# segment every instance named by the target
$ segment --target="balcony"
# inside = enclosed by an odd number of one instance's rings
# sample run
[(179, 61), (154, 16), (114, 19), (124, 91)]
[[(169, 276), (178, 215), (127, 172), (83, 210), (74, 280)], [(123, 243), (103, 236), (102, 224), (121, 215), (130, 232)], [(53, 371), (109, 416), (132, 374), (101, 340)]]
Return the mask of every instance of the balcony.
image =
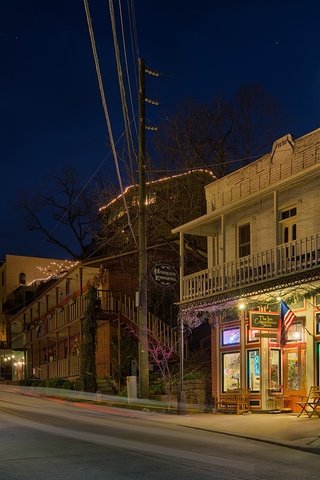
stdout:
[(276, 246), (275, 248), (229, 262), (182, 277), (182, 296), (180, 300), (181, 303), (199, 300), (212, 296), (245, 287), (251, 286), (273, 280), (280, 279), (295, 273), (306, 273), (320, 266), (320, 233), (292, 242)]

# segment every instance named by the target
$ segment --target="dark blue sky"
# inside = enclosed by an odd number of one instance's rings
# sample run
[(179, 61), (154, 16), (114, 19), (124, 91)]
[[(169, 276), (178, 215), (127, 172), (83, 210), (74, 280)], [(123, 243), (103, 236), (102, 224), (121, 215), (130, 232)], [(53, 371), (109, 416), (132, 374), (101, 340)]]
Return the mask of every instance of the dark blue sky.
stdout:
[[(75, 165), (85, 181), (105, 159), (99, 174), (105, 178), (114, 178), (114, 167), (112, 157), (108, 156), (107, 135), (94, 66), (84, 8), (82, 0), (12, 0), (0, 2), (0, 44), (1, 64), (0, 87), (1, 102), (0, 131), (0, 150), (2, 170), (0, 218), (1, 225), (0, 259), (7, 253), (40, 256), (64, 256), (45, 243), (38, 234), (26, 231), (17, 203), (21, 191), (46, 188), (49, 176), (66, 165)], [(134, 4), (140, 53), (149, 65), (165, 73), (161, 78), (148, 80), (149, 95), (160, 99), (161, 105), (150, 119), (155, 123), (163, 112), (173, 111), (176, 105), (189, 97), (208, 102), (220, 93), (231, 97), (240, 86), (247, 84), (261, 84), (277, 101), (284, 113), (283, 130), (280, 134), (292, 133), (296, 138), (320, 126), (320, 74), (319, 55), (320, 5), (314, 1), (269, 1), (264, 3), (253, 1), (204, 1), (167, 0), (155, 1), (136, 0)], [(123, 127), (120, 117), (120, 105), (108, 6), (107, 0), (89, 1), (115, 139), (121, 134)], [(136, 95), (134, 70), (130, 61), (129, 65), (134, 92)], [(122, 9), (125, 23), (127, 18), (127, 1), (122, 0)], [(130, 59), (130, 31), (125, 29)], [(118, 9), (118, 1), (114, 0), (114, 9)]]

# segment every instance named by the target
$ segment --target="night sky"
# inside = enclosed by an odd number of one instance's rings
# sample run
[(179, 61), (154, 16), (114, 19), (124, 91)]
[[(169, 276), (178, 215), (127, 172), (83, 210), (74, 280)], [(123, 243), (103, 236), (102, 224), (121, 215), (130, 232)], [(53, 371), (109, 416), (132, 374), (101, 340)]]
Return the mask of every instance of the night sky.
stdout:
[[(47, 188), (49, 178), (65, 165), (73, 165), (80, 171), (83, 181), (89, 180), (100, 164), (99, 175), (106, 179), (114, 179), (114, 161), (109, 154), (107, 133), (94, 65), (84, 7), (82, 0), (0, 0), (1, 104), (0, 147), (1, 161), (0, 260), (7, 254), (64, 257), (62, 252), (45, 243), (39, 234), (27, 231), (23, 222), (23, 215), (18, 205), (21, 192), (36, 189)], [(134, 5), (139, 52), (147, 64), (163, 73), (160, 78), (148, 80), (149, 96), (160, 99), (161, 106), (150, 114), (152, 123), (157, 123), (163, 113), (173, 112), (178, 104), (191, 97), (202, 102), (208, 102), (220, 94), (232, 96), (241, 85), (260, 84), (276, 99), (284, 114), (281, 135), (288, 133), (298, 137), (320, 126), (320, 71), (319, 56), (320, 2), (304, 1), (207, 1), (165, 0), (157, 1), (135, 0)], [(121, 135), (123, 128), (120, 112), (120, 99), (116, 73), (108, 2), (104, 0), (89, 0), (90, 8), (115, 140)], [(136, 79), (132, 59), (131, 35), (128, 26), (128, 1), (121, 1), (133, 93), (136, 99)], [(114, 0), (114, 9), (118, 12), (118, 0)], [(119, 38), (122, 32), (118, 23)]]

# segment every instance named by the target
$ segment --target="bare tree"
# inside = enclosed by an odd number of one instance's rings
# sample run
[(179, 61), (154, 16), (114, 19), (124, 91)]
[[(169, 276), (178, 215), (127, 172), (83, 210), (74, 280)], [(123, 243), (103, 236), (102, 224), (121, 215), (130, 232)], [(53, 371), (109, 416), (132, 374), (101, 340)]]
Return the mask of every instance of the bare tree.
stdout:
[(45, 237), (45, 241), (60, 248), (74, 259), (79, 258), (85, 253), (87, 248), (90, 243), (98, 225), (98, 211), (92, 188), (85, 187), (79, 180), (74, 169), (70, 167), (65, 169), (59, 174), (53, 175), (53, 182), (51, 191), (43, 192), (35, 192), (31, 194), (24, 194), (19, 205), (26, 212), (26, 224), (28, 229), (32, 231), (38, 231)]
[(218, 178), (250, 162), (259, 156), (263, 155), (277, 136), (280, 116), (278, 107), (274, 98), (259, 85), (247, 85), (238, 89), (233, 99), (227, 100), (222, 97), (216, 97), (212, 103), (204, 105), (191, 101), (178, 107), (176, 112), (170, 116), (166, 115), (160, 129), (159, 135), (155, 137), (155, 147), (158, 153), (160, 165), (168, 170), (179, 170), (200, 167), (209, 167)]
[(232, 112), (233, 120), (233, 133), (232, 138), (234, 155), (239, 157), (242, 161), (236, 164), (238, 168), (249, 163), (259, 156), (262, 156), (276, 138), (280, 120), (280, 112), (277, 103), (273, 97), (259, 85), (249, 85), (239, 88), (235, 95)]
[(218, 178), (224, 174), (224, 166), (225, 162), (228, 157), (227, 144), (227, 140), (232, 130), (232, 117), (230, 107), (220, 99), (216, 99), (215, 105), (214, 109), (206, 105), (200, 105), (191, 100), (179, 107), (175, 114), (170, 117), (166, 115), (160, 129), (160, 134), (155, 137), (155, 146), (160, 158), (161, 167), (170, 170), (176, 170), (181, 171), (201, 167), (211, 167)]

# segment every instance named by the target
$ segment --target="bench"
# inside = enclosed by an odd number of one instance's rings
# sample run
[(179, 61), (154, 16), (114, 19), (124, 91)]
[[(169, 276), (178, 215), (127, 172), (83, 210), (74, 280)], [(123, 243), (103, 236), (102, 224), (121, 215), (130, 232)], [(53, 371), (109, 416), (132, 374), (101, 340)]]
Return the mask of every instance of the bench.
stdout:
[(217, 402), (217, 406), (216, 411), (218, 412), (231, 413), (241, 414), (250, 411), (250, 389), (236, 388), (238, 389), (228, 389), (224, 396), (221, 400)]
[(310, 419), (315, 413), (319, 418), (320, 416), (320, 386), (311, 386), (310, 389), (308, 396), (305, 396), (301, 397), (301, 401), (300, 402), (296, 402), (300, 407), (301, 409), (298, 415), (299, 418), (302, 414), (306, 414)]

